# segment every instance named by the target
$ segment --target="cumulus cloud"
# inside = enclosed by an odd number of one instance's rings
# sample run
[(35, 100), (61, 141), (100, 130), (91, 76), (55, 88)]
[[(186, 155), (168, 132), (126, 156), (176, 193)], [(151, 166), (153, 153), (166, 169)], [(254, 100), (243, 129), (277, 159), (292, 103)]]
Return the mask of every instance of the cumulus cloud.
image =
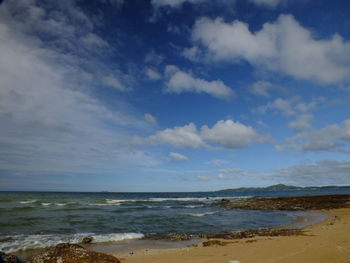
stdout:
[(146, 113), (144, 116), (145, 120), (149, 123), (153, 125), (157, 124), (157, 121), (155, 117), (149, 113)]
[(169, 159), (171, 160), (183, 162), (188, 161), (188, 157), (182, 154), (174, 152), (170, 152), (169, 155)]
[(302, 101), (300, 97), (295, 96), (295, 97), (288, 98), (284, 99), (282, 98), (278, 98), (264, 105), (260, 106), (253, 110), (253, 112), (260, 113), (265, 113), (271, 110), (276, 111), (278, 111), (287, 116), (292, 116), (298, 114), (304, 114), (316, 109), (318, 107), (325, 101), (325, 97), (319, 97), (313, 98), (309, 101), (308, 102), (304, 101)]
[(288, 126), (292, 129), (296, 131), (301, 131), (308, 130), (312, 128), (311, 123), (311, 122), (313, 119), (314, 118), (312, 114), (303, 114), (299, 116), (298, 117), (297, 119), (293, 121), (288, 123)]
[(234, 91), (223, 83), (221, 80), (209, 81), (199, 78), (194, 77), (192, 74), (180, 70), (174, 66), (166, 66), (166, 74), (168, 77), (166, 92), (179, 94), (185, 92), (202, 93), (206, 93), (215, 97), (223, 99), (228, 99), (234, 95)]
[(308, 164), (297, 165), (280, 169), (276, 171), (273, 175), (273, 177), (283, 181), (301, 185), (348, 185), (350, 182), (350, 161), (323, 160)]
[(111, 87), (115, 89), (123, 92), (129, 90), (125, 85), (120, 82), (120, 80), (115, 77), (111, 76), (103, 76), (101, 79), (103, 84), (107, 86)]
[(154, 135), (150, 136), (147, 141), (158, 143), (163, 143), (172, 145), (177, 147), (181, 147), (196, 148), (204, 146), (204, 143), (197, 131), (196, 125), (192, 123), (181, 127), (176, 127), (172, 129), (166, 129), (158, 132)]
[(198, 130), (195, 124), (191, 123), (187, 125), (170, 129), (170, 128), (162, 130), (151, 136), (145, 138), (135, 137), (132, 142), (133, 144), (156, 143), (163, 143), (172, 145), (178, 147), (194, 148), (205, 147), (211, 147), (211, 145), (218, 145), (225, 148), (232, 149), (248, 147), (252, 144), (269, 142), (270, 138), (267, 136), (263, 136), (259, 134), (251, 127), (243, 124), (239, 122), (235, 122), (231, 120), (219, 120), (211, 129), (206, 125), (202, 126), (200, 130)]
[(255, 95), (260, 96), (266, 97), (270, 97), (270, 92), (273, 90), (279, 89), (280, 88), (274, 85), (270, 82), (266, 81), (258, 81), (254, 83), (248, 88), (249, 92)]
[(238, 20), (228, 23), (224, 22), (222, 18), (213, 19), (205, 17), (197, 20), (192, 31), (192, 38), (193, 42), (199, 44), (190, 50), (193, 57), (206, 55), (207, 60), (213, 61), (238, 62), (242, 60), (247, 61), (253, 65), (258, 67), (262, 66), (272, 71), (278, 71), (296, 78), (310, 80), (325, 84), (346, 82), (350, 80), (350, 56), (343, 54), (350, 54), (350, 43), (337, 34), (328, 39), (320, 39), (314, 36), (312, 32), (298, 23), (292, 15), (281, 15), (274, 23), (265, 23), (259, 31), (252, 32), (247, 24)]
[(282, 150), (289, 149), (307, 151), (316, 151), (339, 152), (350, 153), (349, 145), (350, 139), (350, 119), (347, 119), (340, 124), (336, 124), (328, 125), (322, 129), (318, 130), (310, 130), (306, 132), (301, 132), (294, 136), (286, 139), (286, 144), (277, 146), (277, 150)]
[(158, 80), (162, 77), (161, 76), (159, 72), (155, 70), (150, 68), (146, 68), (145, 73), (148, 78), (152, 80)]
[(276, 110), (281, 112), (285, 115), (294, 115), (296, 112), (293, 106), (291, 105), (295, 102), (292, 101), (295, 101), (295, 98), (286, 99), (280, 98), (278, 98), (273, 101), (261, 106), (254, 110), (256, 112), (261, 113), (265, 113), (270, 110)]
[(253, 143), (261, 141), (262, 137), (251, 127), (238, 122), (235, 122), (231, 120), (224, 120), (218, 121), (211, 129), (207, 126), (202, 126), (201, 131), (201, 135), (203, 139), (209, 142), (217, 144), (225, 148), (232, 148), (230, 149), (247, 147)]

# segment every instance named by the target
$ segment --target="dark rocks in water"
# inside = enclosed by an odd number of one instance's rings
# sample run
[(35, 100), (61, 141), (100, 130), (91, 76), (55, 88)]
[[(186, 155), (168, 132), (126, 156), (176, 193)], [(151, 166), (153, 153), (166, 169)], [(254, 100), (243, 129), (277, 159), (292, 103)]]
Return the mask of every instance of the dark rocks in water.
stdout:
[(81, 243), (84, 244), (89, 244), (93, 241), (93, 237), (89, 236), (83, 238)]
[(191, 239), (191, 235), (187, 234), (174, 234), (172, 235), (168, 235), (168, 239), (172, 241), (180, 241), (189, 240)]
[(184, 233), (180, 234), (149, 234), (145, 236), (145, 239), (152, 240), (162, 240), (179, 241), (185, 241), (190, 240), (194, 237), (190, 234)]
[(3, 252), (0, 252), (0, 263), (18, 263), (19, 261), (18, 257), (14, 255), (10, 254), (7, 254)]
[(257, 230), (248, 230), (236, 232), (232, 232), (216, 234), (211, 234), (203, 235), (202, 238), (215, 239), (219, 238), (220, 239), (239, 239), (252, 238), (258, 236), (289, 236), (302, 235), (305, 233), (301, 230), (297, 229), (259, 229)]
[(42, 254), (37, 255), (32, 258), (32, 263), (98, 263), (120, 263), (120, 260), (115, 257), (111, 255), (106, 254), (87, 250), (79, 245), (78, 244), (62, 243)]
[(223, 246), (227, 244), (226, 242), (223, 242), (219, 240), (210, 240), (202, 242), (203, 247), (218, 246)]
[(305, 196), (287, 197), (265, 198), (254, 198), (245, 200), (241, 200), (226, 202), (219, 202), (219, 205), (223, 205), (230, 208), (252, 210), (289, 210), (293, 211), (306, 210), (311, 210), (332, 209), (349, 207), (350, 195), (325, 195), (321, 196)]

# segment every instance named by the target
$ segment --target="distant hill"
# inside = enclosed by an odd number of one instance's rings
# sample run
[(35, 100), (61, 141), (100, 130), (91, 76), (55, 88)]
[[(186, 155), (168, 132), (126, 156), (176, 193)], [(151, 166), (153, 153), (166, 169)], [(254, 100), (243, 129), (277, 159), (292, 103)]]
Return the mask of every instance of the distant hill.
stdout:
[(277, 185), (273, 185), (266, 187), (245, 187), (229, 189), (225, 189), (216, 191), (214, 192), (237, 192), (254, 191), (258, 190), (275, 191), (297, 190), (309, 190), (324, 189), (343, 188), (349, 188), (350, 186), (323, 186), (319, 187), (317, 186), (301, 187), (289, 185), (281, 184), (275, 184)]

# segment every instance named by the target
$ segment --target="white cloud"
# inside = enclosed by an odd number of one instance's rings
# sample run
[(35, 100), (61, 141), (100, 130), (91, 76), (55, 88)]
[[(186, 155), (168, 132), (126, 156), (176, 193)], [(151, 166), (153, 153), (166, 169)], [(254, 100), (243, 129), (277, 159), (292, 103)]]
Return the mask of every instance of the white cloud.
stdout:
[(273, 178), (277, 178), (286, 182), (295, 183), (305, 186), (306, 185), (348, 185), (350, 182), (350, 161), (323, 160), (308, 164), (297, 165), (280, 169), (274, 173)]
[(349, 145), (350, 141), (350, 119), (348, 119), (339, 124), (335, 124), (329, 125), (320, 130), (310, 130), (306, 132), (301, 132), (294, 136), (286, 139), (286, 145), (278, 145), (277, 148), (279, 150), (291, 149), (295, 150), (310, 151), (318, 151), (339, 152), (350, 153)]
[(145, 57), (145, 61), (146, 63), (158, 66), (163, 63), (164, 59), (165, 59), (164, 56), (161, 55), (157, 53), (153, 50), (151, 52), (147, 53)]
[(295, 115), (299, 113), (304, 114), (316, 109), (318, 107), (325, 101), (324, 97), (320, 97), (312, 98), (309, 102), (301, 101), (300, 97), (295, 96), (290, 98), (285, 99), (281, 98), (278, 98), (273, 101), (259, 107), (253, 110), (253, 112), (260, 113), (265, 113), (268, 111), (272, 110), (279, 111), (283, 114), (287, 116), (290, 116)]
[(170, 152), (169, 155), (170, 160), (178, 161), (183, 162), (188, 161), (188, 157), (182, 154), (174, 152)]
[(231, 120), (227, 120), (225, 121), (221, 120), (216, 123), (211, 129), (206, 126), (201, 127), (201, 135), (204, 140), (214, 143), (226, 148), (240, 148), (247, 147), (254, 143), (261, 141), (262, 137), (251, 127)]
[(282, 3), (283, 2), (287, 2), (284, 0), (248, 0), (251, 2), (255, 4), (260, 6), (264, 6), (272, 8), (276, 7)]
[(249, 175), (248, 173), (240, 169), (221, 169), (217, 171), (219, 172), (219, 173), (217, 177), (219, 179), (235, 179), (240, 177), (244, 177)]
[(304, 113), (307, 112), (311, 111), (315, 109), (322, 103), (326, 100), (325, 99), (324, 97), (315, 97), (317, 98), (313, 98), (310, 102), (301, 102), (303, 101), (298, 102), (295, 106), (296, 110), (297, 110)]
[(303, 114), (299, 116), (298, 117), (297, 119), (293, 121), (288, 123), (288, 126), (292, 129), (296, 131), (303, 131), (308, 130), (312, 128), (311, 123), (311, 122), (313, 119), (314, 118), (312, 114)]
[(294, 98), (288, 99), (287, 99), (278, 98), (273, 101), (257, 108), (255, 111), (259, 113), (265, 113), (269, 110), (276, 110), (280, 111), (285, 115), (294, 115), (296, 112), (292, 106)]
[(153, 125), (157, 124), (157, 121), (155, 117), (149, 113), (146, 113), (144, 116), (145, 120), (149, 123)]
[(166, 6), (174, 8), (180, 7), (182, 4), (186, 2), (195, 4), (197, 3), (201, 3), (209, 0), (152, 0), (151, 2), (154, 7), (157, 8), (164, 6)]
[(204, 146), (204, 142), (198, 133), (195, 124), (191, 123), (181, 127), (176, 127), (172, 129), (166, 129), (158, 132), (154, 135), (149, 137), (147, 140), (148, 141), (156, 143), (164, 143), (179, 147), (197, 148), (203, 146)]
[(104, 85), (108, 86), (123, 92), (129, 90), (126, 86), (121, 83), (120, 80), (112, 76), (103, 76), (101, 80)]
[(163, 143), (172, 145), (178, 147), (194, 148), (205, 147), (211, 147), (210, 144), (218, 145), (225, 148), (234, 149), (247, 147), (255, 143), (264, 143), (270, 141), (269, 137), (260, 135), (251, 127), (243, 124), (239, 122), (235, 122), (231, 120), (219, 120), (211, 129), (206, 125), (202, 126), (199, 133), (195, 124), (191, 123), (185, 126), (162, 130), (151, 136), (145, 138), (135, 137), (133, 139), (132, 144), (159, 143)]
[(207, 163), (215, 167), (220, 167), (229, 163), (229, 161), (228, 160), (214, 159), (215, 160), (211, 160), (211, 161)]
[[(107, 52), (108, 44), (94, 32), (96, 27), (88, 16), (71, 1), (48, 2), (30, 0), (26, 1), (7, 1), (1, 4), (0, 11), (0, 153), (0, 169), (14, 172), (39, 173), (112, 173), (127, 162), (137, 166), (157, 163), (152, 155), (144, 151), (131, 151), (127, 149), (117, 149), (113, 141), (130, 136), (124, 132), (126, 126), (136, 128), (144, 127), (147, 125), (133, 117), (126, 110), (112, 111), (99, 100), (91, 96), (95, 84), (100, 82), (100, 73), (97, 69), (106, 67), (99, 58), (103, 52)], [(118, 108), (127, 108), (123, 101), (118, 101)], [(92, 71), (85, 71), (88, 67)]]
[(192, 74), (181, 71), (177, 67), (173, 66), (167, 66), (165, 71), (167, 76), (169, 76), (169, 79), (167, 83), (167, 88), (164, 90), (169, 93), (174, 93), (179, 94), (185, 92), (206, 93), (215, 97), (223, 99), (228, 99), (234, 95), (234, 91), (224, 84), (221, 80), (209, 81), (199, 78), (194, 77)]
[(148, 67), (145, 71), (146, 76), (150, 79), (153, 80), (157, 80), (161, 78), (161, 76), (159, 72), (153, 69), (149, 68)]
[(278, 89), (278, 87), (277, 87), (270, 82), (266, 81), (258, 81), (254, 83), (248, 88), (249, 92), (255, 95), (260, 96), (266, 97), (270, 97), (270, 91), (276, 89)]
[(337, 34), (335, 34), (329, 39), (319, 39), (315, 37), (311, 31), (305, 28), (298, 23), (292, 15), (282, 15), (273, 23), (265, 23), (260, 31), (251, 32), (247, 24), (237, 20), (230, 23), (226, 23), (220, 18), (215, 19), (203, 18), (197, 20), (192, 32), (192, 40), (196, 43), (198, 43), (197, 50), (192, 49), (192, 57), (195, 56), (194, 52), (200, 55), (207, 54), (206, 59), (210, 61), (215, 61), (238, 62), (241, 60), (245, 60), (258, 67), (265, 67), (272, 71), (279, 71), (296, 78), (310, 80), (324, 84), (346, 82), (350, 80), (350, 54), (350, 43)]

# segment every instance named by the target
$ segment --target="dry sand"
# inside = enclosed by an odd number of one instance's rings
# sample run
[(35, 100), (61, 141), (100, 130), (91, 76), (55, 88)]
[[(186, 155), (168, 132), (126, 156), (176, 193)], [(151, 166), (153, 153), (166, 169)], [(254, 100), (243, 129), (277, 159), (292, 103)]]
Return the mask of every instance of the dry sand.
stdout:
[(114, 254), (124, 263), (212, 263), (242, 263), (305, 263), (350, 263), (350, 208), (340, 208), (342, 209), (321, 210), (332, 214), (329, 218), (321, 223), (305, 227), (305, 235), (291, 236), (265, 237), (260, 237), (236, 240), (219, 240), (226, 244), (222, 245), (204, 247), (200, 244), (196, 247), (163, 250), (149, 249), (141, 249), (133, 251), (133, 254), (126, 253), (122, 254)]

